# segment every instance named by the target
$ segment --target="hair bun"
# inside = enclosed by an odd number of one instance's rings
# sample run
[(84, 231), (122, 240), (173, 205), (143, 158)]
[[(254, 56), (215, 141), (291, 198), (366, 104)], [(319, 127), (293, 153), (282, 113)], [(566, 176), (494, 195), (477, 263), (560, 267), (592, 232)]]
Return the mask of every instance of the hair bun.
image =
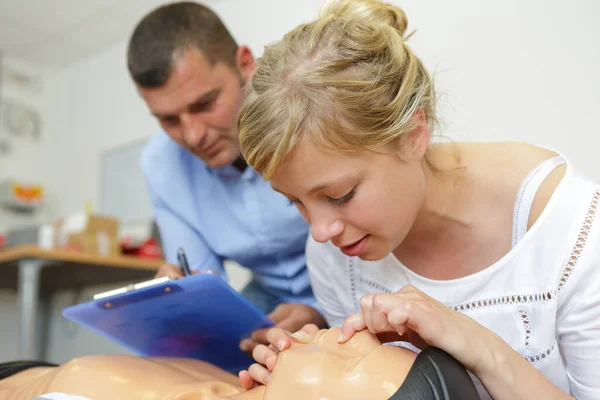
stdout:
[(322, 16), (330, 15), (342, 17), (350, 19), (358, 19), (370, 23), (377, 23), (389, 25), (397, 30), (402, 37), (404, 37), (408, 26), (408, 21), (405, 13), (400, 7), (377, 0), (331, 0), (325, 7), (322, 12)]

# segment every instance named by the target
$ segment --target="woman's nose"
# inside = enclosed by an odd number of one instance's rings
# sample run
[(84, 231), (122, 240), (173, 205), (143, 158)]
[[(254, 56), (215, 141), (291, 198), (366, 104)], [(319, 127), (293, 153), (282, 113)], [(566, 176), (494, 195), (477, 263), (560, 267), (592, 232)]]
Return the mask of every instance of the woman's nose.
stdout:
[(332, 219), (316, 221), (312, 219), (311, 233), (315, 241), (322, 243), (324, 243), (328, 241), (339, 234), (343, 231), (344, 225), (342, 221), (336, 218)]

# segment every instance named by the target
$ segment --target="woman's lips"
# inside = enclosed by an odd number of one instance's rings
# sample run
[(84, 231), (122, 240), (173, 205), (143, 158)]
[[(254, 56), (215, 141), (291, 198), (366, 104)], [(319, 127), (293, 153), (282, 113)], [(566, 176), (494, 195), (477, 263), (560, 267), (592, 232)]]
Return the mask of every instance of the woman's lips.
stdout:
[(344, 246), (340, 246), (340, 250), (347, 256), (358, 256), (363, 253), (366, 249), (368, 240), (368, 235), (365, 235), (364, 237), (357, 241), (351, 244)]

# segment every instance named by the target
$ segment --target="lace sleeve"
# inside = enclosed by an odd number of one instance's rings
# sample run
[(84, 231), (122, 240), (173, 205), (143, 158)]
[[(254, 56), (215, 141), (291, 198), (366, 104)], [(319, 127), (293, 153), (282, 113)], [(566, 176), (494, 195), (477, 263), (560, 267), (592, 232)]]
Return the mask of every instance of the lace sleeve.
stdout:
[(596, 214), (600, 212), (598, 205), (600, 198), (600, 188), (593, 195), (586, 217), (571, 253), (565, 264), (558, 288), (559, 302), (557, 321), (557, 338), (565, 362), (572, 393), (578, 399), (596, 399), (600, 398), (600, 335), (600, 220)]

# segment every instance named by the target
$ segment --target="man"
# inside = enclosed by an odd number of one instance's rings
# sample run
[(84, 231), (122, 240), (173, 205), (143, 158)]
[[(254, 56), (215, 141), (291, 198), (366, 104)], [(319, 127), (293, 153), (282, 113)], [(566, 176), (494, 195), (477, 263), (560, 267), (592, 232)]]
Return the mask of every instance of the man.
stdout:
[[(141, 160), (168, 264), (162, 266), (157, 276), (181, 276), (182, 272), (176, 264), (178, 247), (185, 249), (192, 271), (211, 270), (223, 273), (223, 259), (233, 260), (253, 271), (253, 279), (241, 293), (270, 316), (278, 327), (295, 332), (309, 322), (325, 328), (326, 324), (316, 307), (305, 264), (304, 250), (309, 228), (294, 207), (287, 207), (286, 199), (275, 191), (241, 159), (237, 127), (238, 110), (244, 97), (243, 87), (248, 82), (255, 67), (253, 55), (246, 46), (238, 46), (218, 16), (205, 6), (191, 2), (180, 2), (159, 7), (144, 17), (134, 30), (128, 48), (128, 67), (139, 93), (163, 128), (150, 139)], [(267, 343), (265, 329), (239, 344), (243, 350), (251, 351), (257, 342)]]

